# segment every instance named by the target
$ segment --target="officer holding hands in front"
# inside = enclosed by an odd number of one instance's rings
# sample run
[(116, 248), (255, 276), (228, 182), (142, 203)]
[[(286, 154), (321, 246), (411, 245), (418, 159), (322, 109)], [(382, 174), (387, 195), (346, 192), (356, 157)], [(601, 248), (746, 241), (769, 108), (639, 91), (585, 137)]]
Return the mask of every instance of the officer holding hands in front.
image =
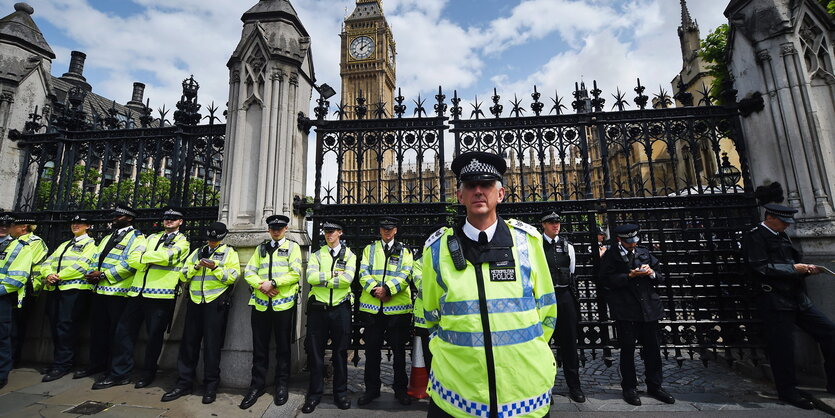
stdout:
[(645, 378), (649, 395), (665, 403), (672, 404), (676, 400), (662, 388), (662, 365), (661, 361), (658, 322), (663, 316), (663, 307), (655, 288), (664, 282), (664, 277), (657, 269), (661, 263), (646, 248), (638, 246), (639, 225), (627, 224), (616, 227), (617, 244), (603, 254), (599, 275), (599, 284), (604, 292), (604, 297), (609, 307), (610, 315), (615, 321), (620, 351), (620, 367), (623, 398), (627, 403), (637, 406), (642, 405), (637, 390), (637, 380), (634, 359), (636, 342), (641, 343), (645, 369)]

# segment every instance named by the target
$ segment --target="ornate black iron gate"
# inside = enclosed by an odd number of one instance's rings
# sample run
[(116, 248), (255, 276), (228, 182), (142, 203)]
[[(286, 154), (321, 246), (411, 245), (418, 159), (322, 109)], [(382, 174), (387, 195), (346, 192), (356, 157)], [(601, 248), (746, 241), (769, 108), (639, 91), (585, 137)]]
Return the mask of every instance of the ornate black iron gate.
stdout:
[[(504, 184), (508, 194), (498, 213), (537, 225), (538, 214), (545, 210), (559, 210), (564, 214), (563, 231), (576, 246), (580, 294), (583, 359), (587, 353), (610, 361), (615, 335), (605, 307), (596, 292), (595, 275), (599, 264), (596, 227), (607, 229), (627, 220), (641, 225), (643, 241), (658, 256), (670, 278), (661, 290), (667, 318), (663, 323), (664, 354), (680, 360), (697, 357), (706, 362), (721, 353), (729, 360), (749, 355), (756, 360), (759, 343), (750, 330), (756, 321), (746, 291), (737, 245), (741, 232), (755, 221), (757, 215), (739, 123), (740, 106), (714, 107), (707, 96), (701, 101), (707, 106), (670, 108), (671, 100), (663, 91), (654, 98), (655, 109), (646, 109), (649, 99), (639, 81), (634, 101), (639, 109), (629, 111), (623, 94), (614, 95), (616, 111), (604, 112), (600, 89), (577, 86), (572, 104), (577, 113), (563, 114), (562, 99), (554, 96), (550, 113), (535, 88), (528, 117), (520, 99), (513, 99), (509, 116), (504, 117), (501, 99), (495, 92), (489, 107), (478, 102), (468, 103), (469, 119), (463, 119), (465, 103), (455, 94), (448, 105), (441, 89), (435, 97), (433, 116), (427, 116), (424, 99), (414, 100), (413, 118), (404, 117), (407, 111), (402, 95), (396, 98), (393, 118), (385, 116), (385, 104), (377, 104), (374, 119), (365, 119), (369, 109), (361, 98), (355, 106), (339, 105), (338, 120), (326, 120), (329, 102), (319, 99), (317, 126), (315, 195), (313, 204), (296, 206), (311, 213), (315, 246), (323, 245), (319, 225), (324, 218), (335, 217), (346, 223), (344, 238), (349, 246), (358, 250), (377, 237), (376, 216), (393, 215), (403, 220), (397, 237), (420, 252), (424, 239), (436, 229), (460, 220), (464, 214), (455, 197), (456, 182), (448, 167), (453, 155), (472, 150), (489, 150), (507, 157), (509, 169)], [(358, 324), (355, 328), (354, 348), (361, 348)], [(485, 117), (484, 106), (493, 117)], [(349, 113), (358, 119), (347, 120)]]
[[(137, 228), (149, 232), (159, 230), (162, 206), (171, 205), (187, 208), (183, 230), (193, 242), (201, 242), (200, 233), (207, 225), (217, 219), (222, 162), (226, 125), (218, 123), (217, 108), (210, 106), (206, 118), (199, 113), (201, 106), (197, 102), (198, 83), (192, 77), (183, 82), (183, 94), (173, 115), (173, 125), (167, 118), (170, 111), (161, 108), (155, 118), (148, 106), (137, 113), (112, 102), (109, 109), (96, 107), (101, 100), (76, 87), (69, 91), (66, 103), (57, 105), (50, 114), (32, 113), (22, 133), (9, 133), (23, 152), (23, 161), (17, 182), (15, 212), (32, 212), (39, 222), (38, 235), (43, 237), (51, 248), (71, 236), (67, 222), (74, 213), (83, 213), (96, 223), (91, 233), (99, 237), (104, 234), (113, 204), (120, 202), (131, 204), (138, 210)], [(205, 118), (208, 124), (197, 125)]]

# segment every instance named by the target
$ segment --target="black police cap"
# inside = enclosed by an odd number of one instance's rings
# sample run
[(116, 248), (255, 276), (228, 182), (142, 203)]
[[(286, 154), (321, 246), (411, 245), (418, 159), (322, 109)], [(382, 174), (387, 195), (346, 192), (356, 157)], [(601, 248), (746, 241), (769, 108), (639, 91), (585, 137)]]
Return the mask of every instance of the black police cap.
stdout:
[(321, 228), (324, 230), (342, 230), (344, 229), (342, 225), (334, 220), (330, 219), (323, 221)]
[(284, 215), (272, 215), (265, 220), (270, 229), (278, 230), (283, 228), (289, 224), (290, 218)]
[(541, 217), (540, 222), (544, 223), (547, 222), (561, 222), (561, 218), (560, 214), (555, 211), (546, 211), (542, 213)]
[(773, 216), (777, 218), (786, 223), (793, 224), (795, 223), (794, 215), (799, 211), (797, 209), (782, 205), (772, 203), (770, 204), (762, 205), (765, 209), (765, 214)]
[(615, 235), (623, 241), (629, 243), (637, 242), (641, 239), (637, 236), (640, 229), (639, 225), (633, 224), (624, 224), (616, 227), (614, 231)]
[(184, 214), (179, 208), (175, 208), (170, 206), (166, 206), (163, 210), (163, 214), (162, 219), (165, 220), (176, 220), (184, 218)]
[(90, 225), (92, 224), (90, 220), (87, 216), (77, 214), (70, 219), (70, 223), (73, 224), (78, 223)]
[(206, 233), (206, 239), (210, 241), (220, 241), (226, 237), (228, 233), (228, 230), (225, 224), (221, 222), (216, 222), (209, 226)]
[(125, 204), (117, 203), (114, 208), (113, 212), (112, 212), (110, 217), (115, 218), (123, 216), (128, 216), (134, 218), (138, 217), (136, 211), (131, 207)]
[(382, 228), (386, 229), (390, 229), (398, 227), (400, 223), (399, 219), (395, 217), (381, 217), (379, 220), (379, 226)]
[(14, 216), (8, 213), (0, 213), (0, 225), (9, 225), (13, 223), (14, 221)]
[(507, 167), (506, 161), (500, 156), (492, 153), (482, 152), (467, 152), (454, 159), (451, 165), (451, 169), (455, 174), (459, 182), (480, 181), (489, 181), (494, 180), (501, 181)]

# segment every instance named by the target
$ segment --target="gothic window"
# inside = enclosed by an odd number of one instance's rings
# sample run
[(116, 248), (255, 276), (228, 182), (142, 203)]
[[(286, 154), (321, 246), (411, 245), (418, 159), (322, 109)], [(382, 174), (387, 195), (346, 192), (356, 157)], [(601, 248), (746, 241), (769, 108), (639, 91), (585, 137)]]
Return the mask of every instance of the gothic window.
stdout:
[(835, 81), (835, 76), (833, 76), (833, 66), (831, 53), (829, 49), (829, 43), (822, 28), (810, 16), (806, 15), (802, 23), (799, 31), (799, 35), (802, 47), (802, 51), (807, 70), (812, 78), (818, 77), (828, 81)]
[(263, 51), (259, 44), (255, 44), (252, 48), (245, 62), (244, 71), (244, 83), (246, 95), (246, 102), (249, 104), (256, 101), (260, 103), (263, 102), (265, 82), (265, 69), (267, 60)]

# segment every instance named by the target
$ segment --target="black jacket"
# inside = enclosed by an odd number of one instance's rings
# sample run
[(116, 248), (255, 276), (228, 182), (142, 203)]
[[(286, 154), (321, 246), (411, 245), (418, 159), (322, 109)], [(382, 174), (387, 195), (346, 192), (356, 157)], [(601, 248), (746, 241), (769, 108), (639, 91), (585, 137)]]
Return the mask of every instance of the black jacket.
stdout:
[(812, 307), (812, 303), (806, 294), (805, 281), (806, 274), (797, 273), (794, 269), (794, 264), (800, 263), (803, 255), (793, 245), (788, 236), (784, 233), (774, 234), (761, 224), (742, 235), (742, 254), (747, 267), (748, 280), (754, 292), (758, 297), (758, 304), (762, 309), (773, 310), (804, 310)]
[[(664, 275), (658, 270), (659, 262), (645, 247), (635, 247), (635, 265), (630, 267), (625, 256), (621, 256), (619, 245), (614, 245), (602, 256), (598, 284), (609, 307), (611, 319), (644, 322), (656, 321), (663, 318), (663, 307), (659, 296), (655, 290), (655, 286), (664, 282)], [(656, 276), (652, 279), (648, 276), (628, 277), (629, 271), (647, 263), (655, 272)]]

